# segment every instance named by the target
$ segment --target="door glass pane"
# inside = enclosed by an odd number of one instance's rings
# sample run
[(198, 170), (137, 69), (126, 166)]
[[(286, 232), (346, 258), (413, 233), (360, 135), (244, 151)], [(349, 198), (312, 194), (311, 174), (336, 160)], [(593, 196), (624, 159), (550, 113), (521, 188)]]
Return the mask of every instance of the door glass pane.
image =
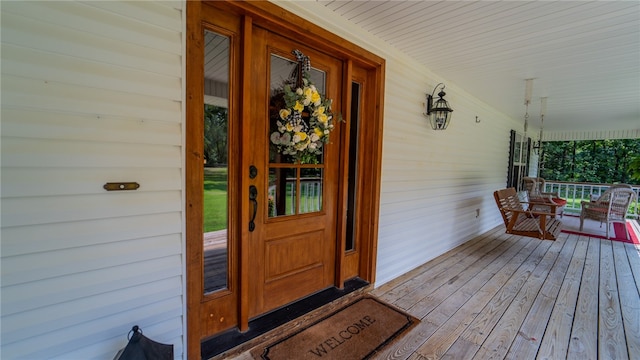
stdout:
[(204, 234), (203, 250), (204, 262), (204, 292), (209, 293), (228, 288), (228, 238), (227, 234), (228, 222), (228, 198), (227, 194), (228, 184), (228, 104), (229, 82), (229, 38), (209, 31), (205, 31), (204, 92), (205, 103), (204, 108), (204, 190), (203, 194)]
[[(298, 87), (297, 78), (297, 62), (275, 55), (271, 55), (270, 80), (270, 101), (269, 108), (270, 130), (269, 152), (271, 163), (297, 163), (292, 153), (296, 151), (294, 146), (306, 146), (305, 141), (295, 135), (300, 132), (309, 133), (308, 112), (303, 111), (301, 121), (292, 119), (283, 120), (281, 111), (288, 109), (285, 102), (285, 86), (289, 85), (293, 92)], [(311, 68), (310, 73), (310, 80), (320, 94), (324, 94), (326, 74), (322, 71)], [(311, 146), (318, 147), (318, 154), (314, 154), (307, 163), (323, 164), (323, 143), (318, 141)]]
[(273, 217), (287, 215), (292, 215), (296, 213), (296, 207), (297, 172), (295, 168), (270, 168), (269, 173), (268, 204), (268, 211), (269, 217)]
[(321, 211), (322, 209), (322, 201), (323, 169), (319, 168), (302, 168), (301, 170), (299, 206), (299, 213), (305, 213)]
[(348, 191), (347, 206), (347, 226), (345, 248), (346, 251), (355, 250), (356, 215), (355, 217), (356, 208), (357, 180), (358, 168), (357, 169), (359, 128), (360, 122), (360, 84), (356, 82), (352, 82), (352, 96), (350, 120), (349, 149)]

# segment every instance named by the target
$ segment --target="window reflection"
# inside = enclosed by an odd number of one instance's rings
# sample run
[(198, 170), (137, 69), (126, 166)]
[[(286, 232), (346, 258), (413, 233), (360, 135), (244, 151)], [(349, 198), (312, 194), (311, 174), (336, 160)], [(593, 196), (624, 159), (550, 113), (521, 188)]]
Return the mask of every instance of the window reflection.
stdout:
[[(293, 156), (281, 153), (271, 142), (269, 148), (269, 161), (271, 165), (269, 171), (268, 198), (268, 216), (273, 217), (322, 211), (324, 176), (323, 178), (324, 146), (321, 153), (316, 155), (316, 159), (314, 167), (303, 166), (296, 162)], [(285, 84), (291, 84), (295, 87), (296, 62), (276, 55), (272, 55), (270, 76), (271, 90), (269, 107), (270, 129), (269, 135), (277, 131), (278, 127), (277, 123), (280, 119), (279, 111), (286, 107), (284, 100), (284, 93), (283, 89)], [(311, 81), (315, 84), (319, 92), (324, 93), (326, 73), (312, 68), (310, 72)]]
[(204, 292), (209, 293), (228, 288), (228, 237), (227, 233), (228, 221), (228, 203), (227, 198), (229, 153), (228, 152), (228, 126), (229, 60), (229, 38), (209, 31), (205, 31), (204, 92), (204, 139), (203, 220)]
[(358, 168), (359, 145), (360, 119), (360, 110), (361, 102), (360, 83), (356, 82), (352, 82), (351, 108), (349, 142), (349, 161), (348, 180), (347, 219), (346, 224), (347, 228), (345, 246), (345, 251), (355, 250), (356, 244), (356, 218), (357, 194), (358, 188), (357, 184)]
[(286, 215), (292, 215), (296, 213), (297, 176), (297, 172), (295, 168), (270, 168), (269, 173), (268, 206), (268, 211), (269, 217), (272, 217)]
[(299, 205), (299, 213), (305, 213), (321, 211), (322, 209), (322, 200), (323, 170), (320, 168), (303, 168), (301, 171)]

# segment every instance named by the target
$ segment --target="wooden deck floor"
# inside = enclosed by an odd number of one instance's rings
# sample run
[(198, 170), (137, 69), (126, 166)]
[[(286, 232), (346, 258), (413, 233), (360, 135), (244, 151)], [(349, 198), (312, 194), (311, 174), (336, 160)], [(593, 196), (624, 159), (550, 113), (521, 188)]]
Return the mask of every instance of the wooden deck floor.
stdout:
[(203, 238), (204, 260), (204, 289), (206, 293), (226, 288), (228, 275), (227, 272), (228, 267), (227, 233), (227, 229), (205, 233)]
[(469, 242), (370, 292), (423, 320), (409, 334), (376, 355), (375, 359), (582, 359), (640, 359), (640, 250), (631, 244), (562, 233), (557, 242), (505, 235), (502, 225), (491, 232)]
[[(407, 311), (422, 321), (410, 332), (375, 355), (373, 359), (405, 359), (414, 360), (437, 359), (577, 359), (584, 360), (607, 359), (640, 359), (640, 246), (621, 242), (564, 233), (556, 241), (542, 240), (504, 234), (504, 225), (454, 249), (369, 293)], [(235, 356), (236, 360), (253, 359), (247, 350)], [(311, 315), (295, 324), (296, 329), (319, 315)], [(317, 312), (322, 313), (331, 310), (320, 308)], [(636, 231), (640, 234), (640, 226), (636, 224)], [(287, 331), (285, 327), (274, 332)]]

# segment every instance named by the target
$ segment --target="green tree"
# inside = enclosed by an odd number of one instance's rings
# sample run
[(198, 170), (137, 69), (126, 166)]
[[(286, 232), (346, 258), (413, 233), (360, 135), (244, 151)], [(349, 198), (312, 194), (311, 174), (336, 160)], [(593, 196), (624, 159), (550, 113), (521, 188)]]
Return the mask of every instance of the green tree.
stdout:
[(630, 160), (629, 169), (631, 173), (631, 179), (637, 182), (638, 183), (640, 183), (640, 156), (635, 156), (634, 158)]
[(228, 113), (226, 108), (205, 104), (204, 107), (204, 155), (207, 166), (223, 165), (227, 164), (228, 158)]
[(618, 139), (614, 140), (569, 141), (561, 142), (543, 142), (543, 166), (540, 176), (550, 180), (574, 182), (609, 183), (634, 183), (640, 180), (635, 174), (640, 172), (639, 168), (640, 146), (640, 139)]

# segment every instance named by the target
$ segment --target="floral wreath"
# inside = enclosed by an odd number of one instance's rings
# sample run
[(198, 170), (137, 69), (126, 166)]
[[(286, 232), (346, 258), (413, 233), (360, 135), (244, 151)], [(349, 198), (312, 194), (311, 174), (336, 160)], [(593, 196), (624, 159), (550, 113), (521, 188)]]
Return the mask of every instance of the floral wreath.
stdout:
[(334, 129), (333, 121), (334, 117), (331, 108), (332, 100), (322, 96), (311, 81), (309, 72), (310, 68), (309, 58), (297, 50), (292, 51), (298, 59), (297, 72), (297, 85), (294, 90), (290, 84), (294, 81), (288, 80), (279, 94), (283, 96), (284, 108), (279, 109), (276, 124), (277, 130), (271, 133), (270, 140), (280, 154), (292, 156), (299, 164), (318, 163), (317, 155), (321, 155), (323, 145), (329, 142), (330, 134)]

